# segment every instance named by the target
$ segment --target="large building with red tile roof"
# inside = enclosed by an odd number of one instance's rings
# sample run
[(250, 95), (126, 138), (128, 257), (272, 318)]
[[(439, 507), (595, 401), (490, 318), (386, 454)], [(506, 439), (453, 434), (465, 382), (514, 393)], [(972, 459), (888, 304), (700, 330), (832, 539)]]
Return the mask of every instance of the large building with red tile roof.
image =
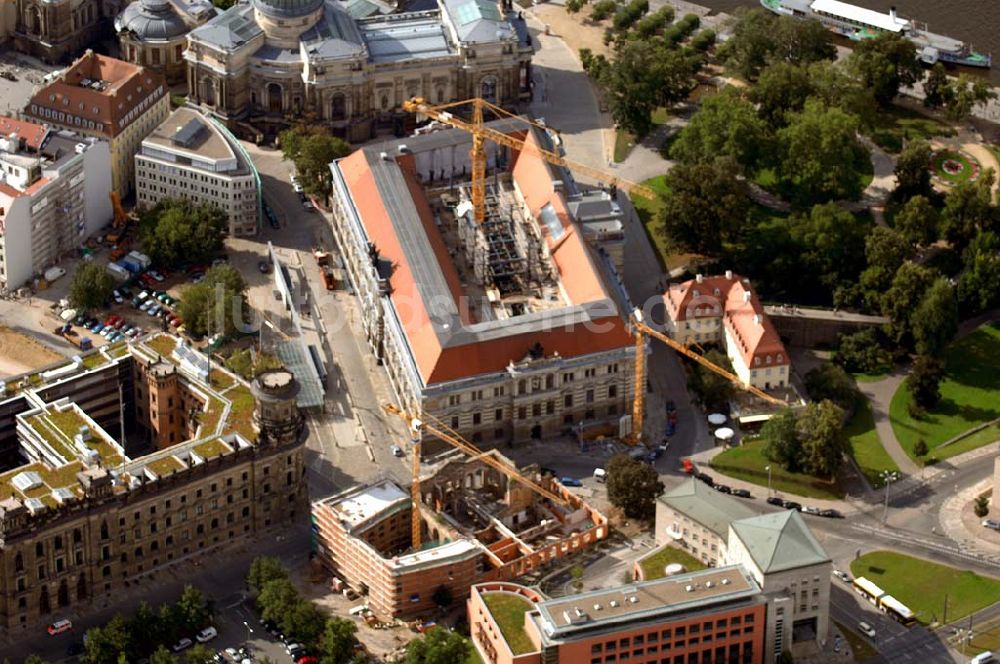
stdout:
[(87, 238), (101, 229), (113, 217), (108, 196), (111, 184), (110, 155), (107, 142), (63, 130), (55, 130), (46, 125), (0, 116), (0, 288), (16, 289), (38, 276), (65, 256), (76, 252)]
[(109, 141), (113, 189), (123, 197), (133, 190), (134, 156), (139, 152), (142, 140), (165, 120), (169, 112), (169, 91), (161, 73), (88, 50), (53, 81), (35, 92), (25, 109), (25, 115), (33, 120)]
[(785, 388), (790, 382), (790, 359), (776, 330), (766, 314), (749, 280), (727, 271), (724, 275), (712, 276), (697, 275), (695, 279), (670, 286), (664, 295), (668, 333), (680, 343), (721, 343), (732, 363), (734, 371), (744, 383), (762, 389)]
[[(570, 211), (579, 194), (564, 188), (547, 165), (534, 156), (488, 145), (487, 216), (481, 227), (474, 222), (468, 196), (470, 134), (448, 129), (361, 149), (333, 164), (334, 232), (365, 313), (364, 326), (372, 352), (383, 362), (402, 407), (433, 414), (475, 442), (500, 443), (545, 437), (592, 426), (615, 426), (632, 399), (633, 341), (622, 312), (627, 310), (627, 297), (607, 252), (593, 250)], [(492, 126), (530, 141), (548, 140), (537, 130), (527, 131), (524, 123), (511, 119)]]

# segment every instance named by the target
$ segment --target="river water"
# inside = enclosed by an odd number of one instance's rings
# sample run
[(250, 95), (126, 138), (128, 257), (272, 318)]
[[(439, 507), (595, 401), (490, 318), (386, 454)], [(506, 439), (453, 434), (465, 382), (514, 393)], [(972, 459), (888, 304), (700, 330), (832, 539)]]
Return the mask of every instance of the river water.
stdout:
[[(990, 76), (994, 84), (1000, 84), (1000, 3), (996, 0), (850, 0), (852, 4), (885, 12), (892, 6), (896, 6), (900, 16), (916, 20), (921, 25), (925, 23), (930, 31), (949, 36), (971, 44), (976, 51), (994, 54), (995, 60)], [(692, 0), (698, 4), (708, 7), (716, 11), (731, 12), (741, 6), (759, 6), (759, 2), (752, 0)]]

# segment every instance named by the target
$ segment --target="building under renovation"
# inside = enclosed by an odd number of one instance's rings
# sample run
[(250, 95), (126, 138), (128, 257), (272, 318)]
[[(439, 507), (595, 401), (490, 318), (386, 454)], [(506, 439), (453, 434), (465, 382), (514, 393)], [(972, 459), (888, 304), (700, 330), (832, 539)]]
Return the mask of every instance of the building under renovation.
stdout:
[[(524, 469), (524, 475), (561, 499), (555, 502), (480, 460), (466, 458), (456, 451), (424, 467), (420, 483), (422, 499), (419, 507), (423, 545), (414, 549), (411, 537), (413, 511), (410, 493), (388, 480), (373, 485), (357, 487), (313, 504), (313, 515), (317, 528), (318, 559), (337, 577), (365, 596), (368, 607), (380, 617), (413, 617), (435, 611), (444, 588), (455, 603), (468, 597), (472, 583), (520, 578), (542, 570), (567, 555), (581, 551), (608, 536), (607, 518), (549, 477), (541, 478), (536, 466)], [(487, 454), (516, 473), (512, 462), (494, 450)]]
[[(622, 257), (621, 213), (613, 195), (603, 191), (581, 192), (568, 170), (548, 164), (534, 153), (486, 143), (485, 219), (477, 223), (471, 201), (470, 134), (456, 129), (445, 129), (361, 149), (333, 164), (333, 231), (362, 304), (363, 324), (371, 350), (386, 368), (400, 405), (409, 411), (433, 415), (475, 443), (511, 443), (594, 427), (614, 432), (632, 400), (634, 344), (623, 314), (630, 306), (619, 276)], [(489, 126), (533, 145), (551, 147), (549, 134), (516, 119), (493, 122)]]

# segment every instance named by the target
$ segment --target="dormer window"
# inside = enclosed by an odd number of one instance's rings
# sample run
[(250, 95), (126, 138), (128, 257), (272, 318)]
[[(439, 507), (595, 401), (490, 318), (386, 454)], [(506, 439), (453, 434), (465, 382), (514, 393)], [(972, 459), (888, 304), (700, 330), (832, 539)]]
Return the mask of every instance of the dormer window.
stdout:
[(755, 356), (754, 361), (755, 366), (759, 366), (761, 364), (760, 357), (756, 357)]
[(766, 362), (769, 366), (772, 362), (772, 356), (770, 355), (769, 354), (766, 358)]
[(780, 354), (778, 354), (777, 357), (777, 361), (778, 363), (782, 363), (783, 361), (783, 356)]

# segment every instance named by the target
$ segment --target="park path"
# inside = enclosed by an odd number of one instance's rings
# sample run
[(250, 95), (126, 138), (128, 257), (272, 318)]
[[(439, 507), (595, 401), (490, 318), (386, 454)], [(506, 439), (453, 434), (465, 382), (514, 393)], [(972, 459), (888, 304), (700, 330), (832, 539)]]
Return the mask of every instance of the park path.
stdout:
[(906, 371), (902, 368), (895, 368), (891, 374), (881, 381), (859, 383), (858, 387), (871, 404), (876, 431), (879, 440), (885, 450), (904, 474), (912, 476), (919, 473), (920, 467), (905, 451), (897, 439), (890, 420), (890, 406), (893, 396), (905, 377)]

